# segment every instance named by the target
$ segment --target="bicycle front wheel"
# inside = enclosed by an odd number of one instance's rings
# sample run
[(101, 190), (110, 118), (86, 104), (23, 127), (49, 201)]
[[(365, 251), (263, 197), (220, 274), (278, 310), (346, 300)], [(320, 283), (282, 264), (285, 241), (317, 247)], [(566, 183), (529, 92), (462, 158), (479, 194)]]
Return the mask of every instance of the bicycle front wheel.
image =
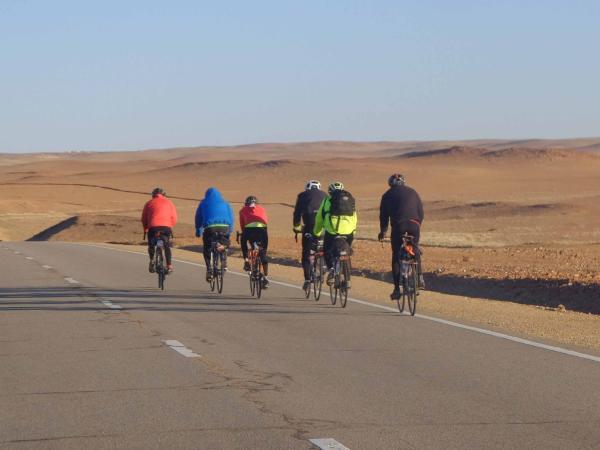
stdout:
[(216, 283), (215, 256), (214, 251), (211, 251), (210, 269), (209, 269), (212, 273), (210, 284), (210, 288), (213, 293), (215, 291)]
[(407, 278), (409, 287), (408, 303), (408, 307), (410, 315), (414, 317), (416, 310), (417, 297), (418, 283), (418, 275), (415, 263), (409, 263), (409, 269)]
[(339, 282), (338, 287), (339, 285), (340, 304), (342, 308), (345, 308), (347, 303), (348, 293), (349, 271), (349, 267), (347, 261), (341, 261), (340, 268), (339, 278)]

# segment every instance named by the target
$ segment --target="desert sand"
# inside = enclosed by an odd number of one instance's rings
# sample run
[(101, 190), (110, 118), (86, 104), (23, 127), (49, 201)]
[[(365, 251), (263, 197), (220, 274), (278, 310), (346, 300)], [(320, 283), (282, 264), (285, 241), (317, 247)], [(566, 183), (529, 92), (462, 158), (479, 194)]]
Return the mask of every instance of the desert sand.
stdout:
[[(237, 209), (248, 194), (255, 194), (266, 207), (270, 217), (271, 254), (281, 266), (298, 266), (299, 250), (291, 232), (291, 214), (295, 198), (307, 179), (316, 178), (326, 185), (331, 180), (341, 180), (357, 199), (359, 226), (353, 264), (357, 275), (376, 280), (389, 280), (390, 250), (377, 242), (379, 200), (391, 172), (401, 172), (423, 198), (426, 216), (423, 228), (424, 265), (430, 298), (442, 293), (469, 301), (476, 298), (484, 308), (486, 301), (537, 310), (541, 322), (544, 316), (572, 314), (564, 323), (572, 330), (575, 316), (595, 321), (600, 326), (600, 138), (556, 141), (529, 140), (525, 141), (484, 140), (457, 142), (324, 142), (289, 144), (260, 144), (232, 147), (207, 147), (119, 152), (0, 155), (0, 240), (62, 240), (140, 245), (143, 234), (138, 215), (152, 188), (162, 185), (178, 207), (180, 222), (175, 229), (177, 247), (197, 252), (199, 241), (193, 237), (193, 213), (206, 188), (216, 185)], [(455, 318), (457, 314), (439, 307), (438, 314)], [(427, 293), (423, 294), (420, 304), (427, 305)], [(489, 316), (478, 322), (489, 323)], [(548, 338), (561, 339), (556, 333)]]

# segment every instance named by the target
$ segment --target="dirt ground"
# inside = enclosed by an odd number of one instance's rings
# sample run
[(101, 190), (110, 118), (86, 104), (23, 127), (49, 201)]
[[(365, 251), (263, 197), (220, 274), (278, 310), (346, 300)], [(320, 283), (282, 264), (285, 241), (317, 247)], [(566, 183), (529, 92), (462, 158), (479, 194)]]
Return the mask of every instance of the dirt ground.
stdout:
[[(417, 142), (270, 144), (215, 148), (193, 148), (136, 152), (0, 155), (0, 240), (40, 239), (139, 244), (142, 236), (139, 214), (153, 186), (163, 186), (176, 205), (181, 219), (175, 230), (177, 246), (194, 251), (193, 218), (197, 203), (208, 186), (218, 186), (237, 210), (245, 196), (255, 194), (266, 207), (270, 217), (270, 250), (275, 262), (296, 272), (300, 250), (291, 233), (291, 212), (296, 197), (307, 179), (341, 180), (357, 199), (359, 223), (353, 263), (356, 274), (381, 285), (381, 296), (389, 295), (389, 248), (375, 241), (378, 230), (378, 207), (389, 173), (402, 172), (408, 184), (418, 190), (426, 206), (422, 237), (428, 297), (441, 298), (431, 312), (536, 336), (546, 328), (562, 329), (572, 343), (585, 346), (588, 334), (576, 321), (596, 323), (600, 310), (600, 139), (560, 141), (531, 141)], [(529, 324), (515, 326), (531, 314), (542, 314)], [(516, 308), (524, 312), (505, 316), (502, 311)]]

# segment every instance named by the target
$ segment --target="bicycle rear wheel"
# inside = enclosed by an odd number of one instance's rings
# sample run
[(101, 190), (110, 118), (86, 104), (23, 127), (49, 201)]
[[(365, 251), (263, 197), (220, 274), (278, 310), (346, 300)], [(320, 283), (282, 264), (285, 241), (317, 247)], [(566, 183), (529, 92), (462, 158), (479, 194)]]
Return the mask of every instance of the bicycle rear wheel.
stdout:
[(256, 296), (259, 300), (261, 297), (262, 291), (263, 275), (261, 271), (262, 265), (262, 263), (260, 257), (256, 257), (256, 267), (255, 288)]
[(317, 256), (314, 261), (313, 270), (314, 279), (313, 282), (313, 293), (315, 301), (319, 301), (321, 295), (323, 280), (323, 264), (321, 256)]
[(215, 266), (215, 276), (216, 280), (217, 290), (219, 294), (222, 293), (223, 289), (223, 279), (224, 275), (223, 264), (223, 257), (224, 257), (223, 253), (219, 252), (217, 252), (216, 256), (217, 258)]
[(407, 279), (409, 287), (408, 304), (408, 308), (411, 316), (414, 316), (416, 311), (417, 296), (418, 284), (418, 274), (416, 268), (416, 264), (413, 262), (409, 263), (409, 267)]
[(158, 280), (158, 288), (164, 291), (165, 272), (163, 254), (163, 249), (158, 246), (155, 253), (156, 261), (155, 266), (155, 270), (157, 274)]
[(348, 292), (349, 271), (348, 262), (344, 260), (340, 262), (339, 285), (340, 304), (342, 308), (345, 308), (347, 304)]
[(211, 254), (210, 265), (209, 269), (212, 273), (211, 280), (209, 284), (210, 286), (211, 291), (214, 292), (216, 285), (216, 276), (215, 265), (216, 267), (215, 258), (215, 252), (211, 250)]

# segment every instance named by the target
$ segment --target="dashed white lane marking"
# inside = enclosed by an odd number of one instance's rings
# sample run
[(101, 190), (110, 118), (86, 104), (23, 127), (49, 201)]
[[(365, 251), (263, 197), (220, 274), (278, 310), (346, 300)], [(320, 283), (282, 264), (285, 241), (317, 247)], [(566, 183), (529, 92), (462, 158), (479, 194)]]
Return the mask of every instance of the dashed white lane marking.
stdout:
[(348, 450), (350, 449), (332, 438), (319, 438), (317, 439), (309, 439), (309, 442), (319, 449), (324, 450)]
[[(567, 349), (509, 335), (485, 329), (425, 315), (417, 314), (414, 317), (482, 334), (538, 348), (600, 363), (600, 356), (591, 355)], [(398, 309), (348, 297), (348, 301), (355, 303), (388, 311), (398, 313)], [(91, 244), (78, 244), (83, 245), (121, 252), (136, 254), (145, 256), (144, 253), (129, 250), (125, 250)], [(284, 282), (271, 280), (271, 284), (274, 284), (301, 290), (302, 288), (299, 286)], [(177, 259), (173, 259), (173, 261), (182, 263), (198, 267), (205, 267), (205, 265)], [(247, 274), (228, 270), (232, 274), (247, 277)], [(322, 293), (326, 295), (330, 294), (326, 292)]]
[(22, 253), (18, 251), (14, 251), (15, 256), (16, 255), (20, 255)]
[(48, 265), (42, 265), (42, 269), (43, 268), (47, 270), (52, 269), (52, 267)]
[(76, 280), (70, 277), (65, 277), (64, 280), (71, 284), (78, 284), (80, 283)]
[(30, 260), (34, 260), (34, 258), (29, 256), (28, 256), (24, 259)]
[(102, 303), (102, 304), (111, 309), (117, 310), (121, 310), (123, 308), (119, 305), (116, 305), (109, 301), (105, 300), (104, 300), (100, 302)]
[(182, 355), (186, 357), (193, 358), (200, 357), (202, 356), (194, 352), (186, 347), (180, 342), (176, 340), (167, 340), (163, 341), (165, 345), (176, 351)]

